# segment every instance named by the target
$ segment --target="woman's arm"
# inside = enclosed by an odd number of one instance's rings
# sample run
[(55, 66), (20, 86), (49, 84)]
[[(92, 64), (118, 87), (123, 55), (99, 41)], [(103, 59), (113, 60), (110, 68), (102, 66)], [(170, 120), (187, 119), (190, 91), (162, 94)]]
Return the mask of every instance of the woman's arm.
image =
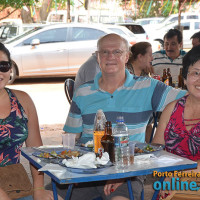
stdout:
[[(28, 137), (26, 141), (25, 142), (27, 147), (43, 146), (42, 141), (40, 134), (38, 119), (36, 109), (34, 104), (32, 100), (27, 93), (20, 91), (14, 91), (19, 101), (23, 107), (27, 115), (28, 119)], [(53, 200), (53, 195), (51, 191), (48, 191), (44, 190), (44, 174), (38, 171), (34, 166), (30, 165), (31, 171), (32, 176), (33, 180), (34, 200), (41, 200), (39, 199), (48, 200)]]
[(0, 188), (0, 199), (3, 200), (11, 200), (5, 192)]
[(168, 104), (163, 111), (158, 124), (158, 127), (157, 127), (155, 135), (152, 141), (152, 143), (154, 143), (165, 144), (164, 137), (164, 132), (168, 123), (172, 112), (177, 101), (178, 100), (174, 101)]

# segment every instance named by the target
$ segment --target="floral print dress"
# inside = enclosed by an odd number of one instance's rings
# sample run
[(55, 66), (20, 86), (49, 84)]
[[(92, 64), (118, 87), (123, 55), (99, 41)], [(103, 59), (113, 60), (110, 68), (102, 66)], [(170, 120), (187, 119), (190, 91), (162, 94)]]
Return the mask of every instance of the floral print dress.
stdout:
[(21, 150), (20, 150), (25, 140), (27, 139), (28, 135), (28, 129), (27, 124), (28, 120), (24, 110), (22, 106), (19, 102), (15, 95), (14, 95), (10, 89), (6, 88), (5, 88), (9, 96), (11, 105), (11, 111), (9, 115), (9, 116), (4, 119), (0, 119), (0, 167), (1, 167), (12, 164), (19, 163)]
[(184, 121), (184, 111), (186, 100), (188, 96), (185, 96), (180, 99), (177, 102), (172, 113), (169, 121), (164, 133), (165, 144), (166, 148), (167, 151), (172, 153), (192, 160), (195, 161), (200, 159), (200, 122), (196, 123), (189, 131), (186, 128)]

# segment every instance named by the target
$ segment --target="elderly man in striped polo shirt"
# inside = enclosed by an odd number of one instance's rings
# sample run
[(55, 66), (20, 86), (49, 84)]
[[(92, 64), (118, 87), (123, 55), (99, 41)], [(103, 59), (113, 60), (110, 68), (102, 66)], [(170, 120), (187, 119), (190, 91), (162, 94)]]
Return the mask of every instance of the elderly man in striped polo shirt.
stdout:
[(180, 72), (180, 68), (182, 68), (182, 61), (183, 57), (186, 53), (185, 51), (181, 50), (182, 48), (182, 34), (179, 30), (175, 29), (171, 29), (165, 34), (164, 39), (164, 50), (158, 51), (154, 53), (153, 54), (153, 59), (152, 63), (154, 71), (154, 72), (156, 75), (160, 75), (161, 78), (163, 74), (163, 69), (171, 68), (170, 69), (173, 83), (178, 81), (178, 76)]
[[(160, 81), (147, 77), (138, 77), (130, 74), (125, 67), (129, 57), (129, 44), (125, 39), (116, 34), (109, 34), (99, 39), (97, 46), (97, 56), (101, 71), (100, 73), (96, 75), (95, 79), (80, 86), (75, 92), (69, 113), (65, 124), (63, 130), (68, 133), (75, 134), (80, 138), (80, 133), (82, 133), (81, 137), (89, 137), (93, 140), (93, 134), (94, 118), (98, 109), (102, 109), (108, 121), (111, 121), (115, 126), (117, 116), (123, 116), (126, 123), (129, 129), (129, 136), (130, 140), (136, 140), (141, 142), (145, 142), (145, 129), (153, 111), (162, 111), (165, 106), (170, 102), (185, 95), (185, 91), (178, 90), (166, 85)], [(80, 199), (84, 200), (93, 199), (101, 195), (105, 199), (117, 199), (124, 200), (129, 199), (129, 195), (127, 185), (121, 178), (120, 180), (113, 180), (106, 183), (105, 181), (92, 183), (86, 183), (80, 184), (72, 190), (72, 200)], [(141, 194), (144, 179), (141, 177), (132, 177), (132, 184), (134, 195), (134, 199), (137, 200), (141, 198)]]

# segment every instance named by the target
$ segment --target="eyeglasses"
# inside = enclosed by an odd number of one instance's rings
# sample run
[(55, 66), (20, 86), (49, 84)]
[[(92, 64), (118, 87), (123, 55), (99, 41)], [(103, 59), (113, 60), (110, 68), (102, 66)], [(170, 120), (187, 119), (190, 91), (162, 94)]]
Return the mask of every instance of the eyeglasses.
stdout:
[(1, 61), (0, 64), (0, 72), (4, 72), (4, 73), (9, 71), (11, 69), (11, 65), (10, 62), (6, 61)]
[(188, 75), (193, 78), (196, 79), (200, 77), (200, 71), (191, 71), (187, 73), (189, 74)]
[(109, 51), (107, 50), (103, 50), (101, 51), (97, 51), (97, 53), (99, 53), (101, 57), (108, 57), (110, 53), (111, 54), (115, 56), (115, 57), (119, 57), (123, 55), (122, 54), (126, 51), (118, 50)]

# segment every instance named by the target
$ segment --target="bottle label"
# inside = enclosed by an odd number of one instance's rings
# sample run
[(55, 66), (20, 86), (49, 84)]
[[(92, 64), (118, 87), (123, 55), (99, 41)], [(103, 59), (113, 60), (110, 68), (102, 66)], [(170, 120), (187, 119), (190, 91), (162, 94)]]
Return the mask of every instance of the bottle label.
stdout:
[(169, 85), (169, 79), (167, 79), (163, 82), (167, 85)]
[(99, 153), (101, 147), (102, 148), (103, 148), (101, 142), (101, 138), (103, 137), (104, 133), (104, 131), (94, 131), (94, 136), (93, 134), (94, 140), (94, 151), (95, 153)]
[(114, 136), (114, 139), (115, 147), (124, 147), (128, 146), (129, 137), (127, 136)]

